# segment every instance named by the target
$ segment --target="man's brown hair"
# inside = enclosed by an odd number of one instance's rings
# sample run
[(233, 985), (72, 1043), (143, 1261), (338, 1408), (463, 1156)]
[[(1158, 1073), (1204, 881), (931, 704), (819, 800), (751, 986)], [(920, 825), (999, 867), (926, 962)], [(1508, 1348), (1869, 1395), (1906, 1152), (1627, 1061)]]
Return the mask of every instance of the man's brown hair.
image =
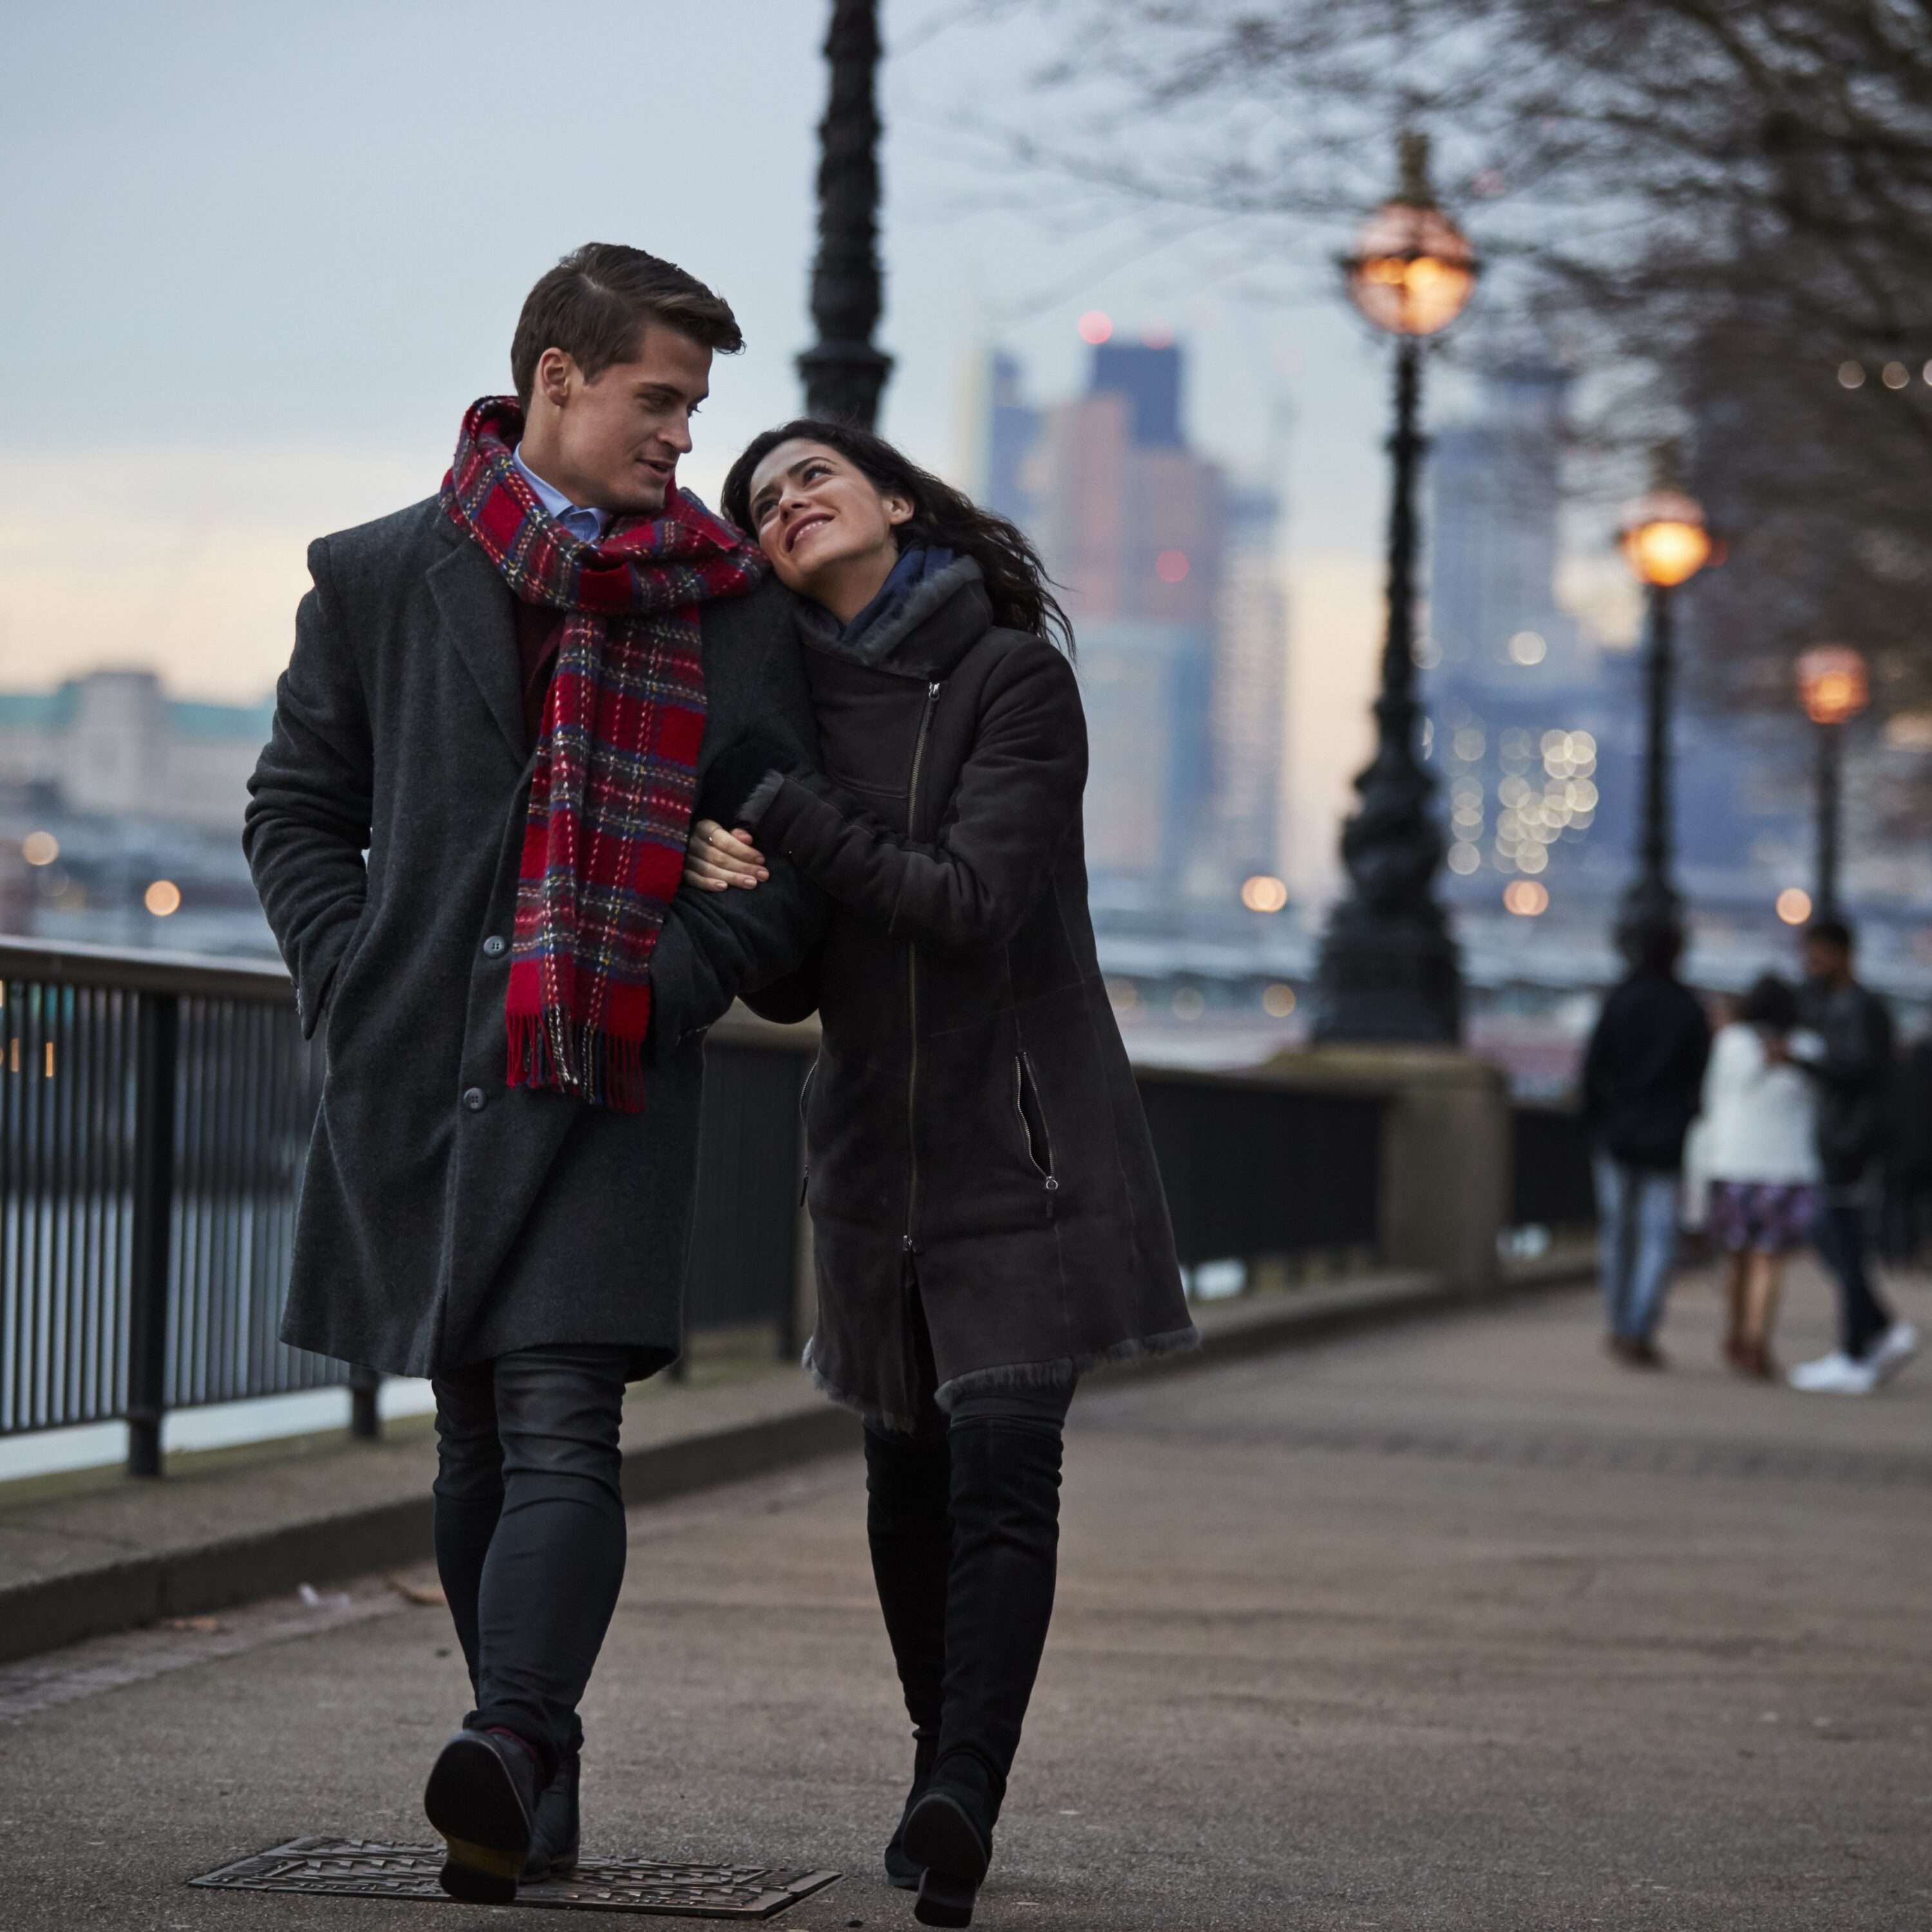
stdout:
[(572, 251), (538, 280), (525, 301), (513, 338), (511, 370), (520, 403), (528, 410), (539, 359), (552, 346), (569, 354), (588, 381), (634, 355), (646, 324), (656, 322), (717, 352), (736, 352), (743, 347), (742, 335), (729, 304), (697, 279), (671, 262), (623, 244), (589, 243)]

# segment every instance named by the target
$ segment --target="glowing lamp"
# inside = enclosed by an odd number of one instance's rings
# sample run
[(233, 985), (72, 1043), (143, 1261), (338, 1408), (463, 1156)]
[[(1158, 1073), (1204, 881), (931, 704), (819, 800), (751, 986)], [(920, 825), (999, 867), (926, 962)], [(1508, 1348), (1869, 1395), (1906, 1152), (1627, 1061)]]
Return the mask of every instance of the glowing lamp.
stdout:
[(1797, 660), (1796, 669), (1799, 698), (1809, 718), (1820, 725), (1840, 725), (1864, 710), (1870, 696), (1866, 662), (1858, 651), (1845, 646), (1821, 646), (1804, 652)]
[(1694, 499), (1677, 490), (1658, 488), (1640, 498), (1627, 508), (1619, 535), (1619, 545), (1634, 573), (1646, 584), (1671, 588), (1689, 580), (1711, 560), (1714, 546), (1702, 506)]

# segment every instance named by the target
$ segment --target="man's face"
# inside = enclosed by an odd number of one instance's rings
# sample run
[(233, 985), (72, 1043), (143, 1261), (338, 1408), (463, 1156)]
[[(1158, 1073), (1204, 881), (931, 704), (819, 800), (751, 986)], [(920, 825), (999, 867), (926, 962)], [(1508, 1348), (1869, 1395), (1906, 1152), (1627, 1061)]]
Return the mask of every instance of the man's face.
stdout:
[(532, 468), (576, 502), (615, 513), (650, 514), (662, 510), (680, 458), (692, 448), (690, 418), (708, 394), (712, 351), (670, 328), (652, 324), (643, 330), (634, 358), (610, 365), (593, 380), (586, 381), (573, 359), (562, 351), (548, 350), (538, 363), (527, 431)]
[(1803, 941), (1802, 955), (1805, 973), (1810, 980), (1825, 985), (1834, 982), (1844, 974), (1850, 965), (1850, 957), (1845, 949), (1829, 940), (1809, 937)]

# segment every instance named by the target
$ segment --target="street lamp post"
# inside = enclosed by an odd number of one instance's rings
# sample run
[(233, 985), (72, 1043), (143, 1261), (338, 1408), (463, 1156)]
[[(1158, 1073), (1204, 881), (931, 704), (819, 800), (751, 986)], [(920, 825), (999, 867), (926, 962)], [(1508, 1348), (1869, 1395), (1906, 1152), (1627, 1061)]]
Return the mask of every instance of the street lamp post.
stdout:
[(1844, 646), (1820, 646), (1802, 654), (1796, 667), (1800, 700), (1816, 729), (1816, 867), (1813, 916), (1834, 920), (1842, 916), (1838, 887), (1841, 844), (1841, 777), (1844, 729), (1866, 706), (1870, 690), (1864, 658), (1856, 650)]
[(1354, 781), (1361, 804), (1344, 829), (1341, 849), (1351, 887), (1332, 914), (1322, 946), (1314, 1033), (1318, 1040), (1454, 1042), (1461, 1034), (1461, 983), (1456, 947), (1432, 888), (1444, 844), (1430, 806), (1435, 781), (1418, 759), (1414, 583), (1418, 533), (1414, 485), (1427, 443), (1419, 428), (1422, 343), (1456, 318), (1472, 292), (1478, 266), (1470, 244), (1437, 206), (1428, 183), (1426, 137), (1412, 132), (1402, 136), (1400, 191), (1372, 215), (1344, 267), (1350, 298), (1369, 321), (1396, 338), (1385, 638), (1376, 702), (1377, 746), (1372, 760)]
[(1675, 488), (1658, 488), (1635, 501), (1626, 512), (1618, 541), (1629, 566), (1646, 587), (1648, 644), (1645, 662), (1646, 740), (1643, 802), (1636, 874), (1624, 896), (1618, 922), (1618, 942), (1627, 952), (1645, 951), (1646, 936), (1654, 931), (1682, 937), (1682, 902), (1671, 878), (1674, 846), (1671, 803), (1671, 742), (1676, 665), (1672, 593), (1710, 561), (1714, 547), (1702, 507), (1695, 500)]
[(820, 128), (818, 248), (812, 276), (811, 307), (818, 340), (797, 358), (808, 415), (872, 428), (892, 358), (872, 343), (884, 303), (877, 243), (880, 184), (877, 151), (880, 129), (874, 91), (880, 51), (877, 0), (833, 0), (824, 52), (830, 70), (829, 101)]

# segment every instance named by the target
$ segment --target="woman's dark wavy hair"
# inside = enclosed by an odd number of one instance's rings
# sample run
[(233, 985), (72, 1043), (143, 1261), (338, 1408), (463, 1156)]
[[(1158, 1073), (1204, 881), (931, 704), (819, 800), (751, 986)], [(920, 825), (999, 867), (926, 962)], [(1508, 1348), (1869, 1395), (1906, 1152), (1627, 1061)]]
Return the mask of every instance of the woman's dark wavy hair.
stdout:
[(790, 440), (809, 440), (827, 446), (851, 461), (880, 490), (905, 496), (914, 506), (912, 518), (898, 529), (902, 545), (920, 544), (946, 548), (980, 566), (995, 625), (1042, 636), (1072, 656), (1074, 644), (1071, 625), (1053, 593), (1042, 560), (1028, 536), (1011, 521), (976, 505), (968, 496), (915, 464), (884, 439), (856, 425), (802, 418), (762, 433), (753, 439), (733, 464), (723, 488), (723, 512), (742, 532), (754, 532), (749, 502), (752, 478), (758, 466), (773, 448)]
[(1788, 1033), (1797, 1025), (1801, 1012), (1796, 990), (1776, 974), (1768, 974), (1760, 977), (1747, 992), (1737, 1009), (1736, 1018), (1741, 1023), (1759, 1026), (1775, 1033)]

